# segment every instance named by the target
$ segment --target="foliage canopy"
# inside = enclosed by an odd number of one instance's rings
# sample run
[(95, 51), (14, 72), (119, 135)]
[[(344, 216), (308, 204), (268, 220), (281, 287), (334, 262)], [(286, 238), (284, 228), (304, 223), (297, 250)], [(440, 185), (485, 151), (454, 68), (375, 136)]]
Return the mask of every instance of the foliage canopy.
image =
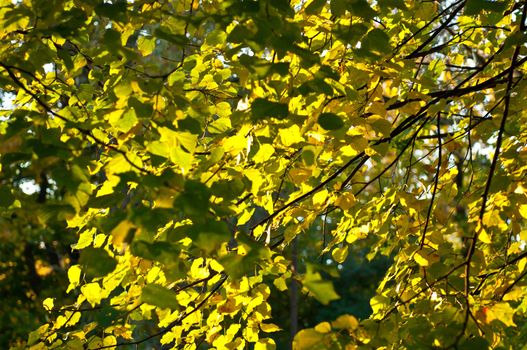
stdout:
[[(445, 348), (458, 349), (519, 348), (526, 338), (527, 188), (527, 113), (524, 109), (527, 5), (521, 1), (297, 0), (184, 0), (178, 1), (2, 0), (0, 10), (0, 86), (3, 102), (0, 123), (0, 226), (3, 241), (72, 243), (68, 258), (59, 261), (67, 270), (69, 301), (55, 294), (43, 301), (50, 320), (28, 335), (27, 346), (33, 349), (104, 349), (135, 345), (148, 349), (163, 343), (164, 348), (275, 349), (272, 333), (279, 331), (268, 298), (296, 289), (326, 305), (340, 298), (328, 276), (360, 249), (367, 249), (366, 259), (387, 255), (392, 263), (370, 302), (373, 314), (364, 321), (346, 313), (299, 332), (293, 343), (294, 349)], [(310, 247), (297, 257), (296, 243)], [(39, 274), (46, 274), (50, 266), (40, 266)], [(2, 243), (2, 250), (19, 249)]]

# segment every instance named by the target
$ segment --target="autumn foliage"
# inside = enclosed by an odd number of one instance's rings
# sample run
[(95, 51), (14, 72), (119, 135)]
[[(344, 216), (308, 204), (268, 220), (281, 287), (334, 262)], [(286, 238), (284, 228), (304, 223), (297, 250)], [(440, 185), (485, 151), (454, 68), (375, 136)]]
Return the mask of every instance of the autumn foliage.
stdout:
[[(411, 1), (407, 0), (199, 0), (110, 0), (0, 0), (0, 256), (0, 292), (6, 295), (0, 323), (13, 327), (38, 320), (24, 339), (1, 339), (15, 348), (46, 349), (276, 349), (277, 345), (297, 349), (521, 349), (526, 340), (527, 293), (527, 128), (525, 64), (527, 60), (527, 3), (510, 0)], [(311, 327), (297, 321), (302, 300), (316, 301), (319, 313), (351, 295), (335, 285), (354, 281), (345, 280), (351, 261), (379, 261), (390, 262), (379, 284), (374, 277), (365, 283), (375, 284), (368, 317), (341, 310)]]

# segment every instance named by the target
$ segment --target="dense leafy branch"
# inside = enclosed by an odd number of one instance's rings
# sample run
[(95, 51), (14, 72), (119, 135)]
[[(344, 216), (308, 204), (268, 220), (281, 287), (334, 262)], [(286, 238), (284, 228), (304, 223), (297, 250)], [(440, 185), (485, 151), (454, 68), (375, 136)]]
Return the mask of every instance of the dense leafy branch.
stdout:
[[(36, 349), (177, 348), (255, 349), (432, 348), (457, 349), (514, 348), (525, 341), (525, 257), (527, 206), (527, 115), (524, 111), (526, 7), (523, 1), (460, 0), (456, 1), (349, 0), (235, 1), (110, 1), (56, 0), (5, 3), (0, 10), (0, 165), (2, 170), (0, 200), (0, 252), (15, 250), (14, 257), (0, 260), (0, 280), (14, 281), (19, 270), (27, 281), (25, 289), (0, 287), (22, 306), (20, 294), (44, 306), (38, 328), (12, 345)], [(366, 267), (381, 262), (387, 265), (373, 272)], [(1, 310), (17, 310), (8, 302)], [(354, 298), (364, 291), (364, 301)]]

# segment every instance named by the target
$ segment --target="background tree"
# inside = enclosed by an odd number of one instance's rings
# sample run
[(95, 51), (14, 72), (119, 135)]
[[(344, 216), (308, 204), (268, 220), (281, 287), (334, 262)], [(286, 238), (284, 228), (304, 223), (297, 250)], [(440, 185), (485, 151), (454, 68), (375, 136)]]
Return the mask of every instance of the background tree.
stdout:
[[(460, 0), (456, 1), (353, 0), (309, 1), (141, 1), (36, 0), (0, 2), (0, 86), (4, 99), (0, 124), (2, 249), (13, 252), (1, 264), (2, 290), (10, 295), (23, 290), (28, 299), (42, 301), (49, 314), (20, 347), (98, 349), (121, 347), (164, 348), (272, 349), (300, 330), (291, 345), (297, 349), (380, 348), (520, 348), (525, 336), (525, 225), (526, 211), (524, 82), (526, 5), (523, 1)], [(352, 266), (372, 260), (378, 275), (367, 282), (377, 285), (368, 310), (350, 306)], [(328, 306), (311, 316), (304, 299)], [(5, 305), (11, 321), (26, 319)], [(15, 310), (32, 310), (19, 296)], [(19, 287), (10, 283), (20, 272), (25, 277)], [(67, 299), (60, 284), (67, 269)], [(369, 298), (368, 285), (359, 294)]]

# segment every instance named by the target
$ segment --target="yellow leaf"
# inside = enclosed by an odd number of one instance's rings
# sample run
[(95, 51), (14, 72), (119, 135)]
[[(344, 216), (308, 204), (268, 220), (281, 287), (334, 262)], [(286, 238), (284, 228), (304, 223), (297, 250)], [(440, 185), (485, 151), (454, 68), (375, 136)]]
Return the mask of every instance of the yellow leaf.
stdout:
[(350, 208), (355, 204), (356, 200), (352, 192), (347, 192), (339, 196), (335, 202), (335, 204), (339, 207), (344, 210), (348, 210)]
[(73, 246), (74, 249), (82, 249), (88, 247), (93, 242), (93, 238), (95, 233), (95, 229), (90, 229), (82, 232), (79, 236), (78, 242), (74, 245)]
[(245, 310), (247, 313), (248, 314), (251, 312), (264, 301), (262, 295), (258, 295), (258, 296), (251, 298)]
[(217, 272), (221, 272), (225, 270), (224, 269), (222, 265), (218, 262), (216, 260), (212, 259), (209, 263), (211, 269)]
[(346, 145), (342, 147), (339, 149), (341, 155), (347, 157), (352, 157), (357, 155), (360, 152), (350, 145)]
[(98, 190), (96, 196), (97, 197), (103, 196), (109, 194), (113, 194), (114, 188), (120, 181), (120, 177), (115, 175), (109, 174), (108, 173), (107, 178), (107, 179), (103, 184)]
[(105, 243), (107, 240), (108, 236), (105, 234), (100, 233), (102, 234), (97, 234), (94, 239), (93, 246), (97, 248), (102, 247)]
[(113, 91), (116, 96), (120, 99), (126, 98), (132, 94), (132, 89), (131, 85), (127, 82), (125, 81), (121, 81), (118, 85), (113, 88)]
[(261, 322), (260, 327), (262, 331), (267, 333), (276, 332), (281, 330), (281, 328), (276, 325), (272, 323), (266, 324), (262, 323)]
[(435, 250), (430, 248), (423, 248), (416, 252), (415, 253), (413, 257), (416, 262), (421, 266), (428, 266), (435, 262), (439, 260), (439, 257)]
[(241, 325), (239, 324), (231, 324), (227, 330), (226, 333), (227, 335), (231, 336), (231, 339), (235, 336), (241, 327)]
[(231, 137), (229, 137), (224, 139), (223, 143), (223, 147), (225, 151), (231, 153), (232, 155), (236, 155), (243, 150), (245, 150), (247, 145), (247, 138), (243, 135), (235, 135)]
[(294, 144), (305, 141), (305, 140), (301, 135), (299, 126), (295, 124), (295, 125), (285, 129), (281, 129), (279, 132), (279, 138), (281, 142), (284, 146), (288, 146), (288, 147)]
[(37, 274), (41, 277), (44, 277), (52, 273), (53, 272), (53, 268), (42, 260), (41, 259), (37, 259), (35, 262), (35, 270)]
[(351, 139), (350, 145), (355, 151), (360, 153), (361, 152), (365, 150), (368, 146), (369, 144), (367, 139), (362, 136), (353, 136)]
[(89, 283), (87, 284), (82, 286), (81, 289), (82, 294), (86, 297), (87, 301), (93, 306), (97, 305), (101, 300), (102, 296), (102, 291), (98, 283)]
[(246, 340), (250, 342), (257, 342), (259, 337), (258, 338), (259, 329), (257, 325), (256, 324), (250, 325), (249, 325), (243, 329), (243, 335)]
[(173, 163), (178, 165), (182, 168), (184, 169), (188, 169), (190, 168), (192, 164), (193, 158), (192, 154), (185, 151), (181, 148), (179, 147), (175, 147), (177, 148), (172, 148), (170, 154), (170, 159)]
[(251, 209), (247, 209), (243, 210), (242, 214), (238, 219), (238, 220), (237, 224), (241, 226), (248, 222), (253, 216), (254, 212), (255, 212), (255, 208), (249, 208)]
[(137, 40), (137, 46), (139, 50), (143, 56), (147, 56), (151, 54), (155, 48), (156, 44), (156, 38), (152, 37), (151, 38), (147, 38), (143, 36), (140, 36)]
[(254, 156), (253, 159), (256, 164), (262, 163), (268, 160), (272, 155), (275, 151), (274, 147), (269, 144), (265, 144), (261, 145), (258, 151)]
[(357, 328), (359, 324), (358, 320), (354, 317), (350, 315), (340, 315), (336, 320), (332, 322), (332, 326), (335, 328), (340, 329), (345, 329), (352, 330), (357, 329)]
[(367, 120), (378, 135), (386, 137), (389, 136), (391, 131), (392, 126), (390, 122), (387, 120), (377, 115), (373, 115), (373, 116), (367, 118)]
[(479, 233), (479, 237), (478, 235), (480, 241), (484, 243), (488, 244), (492, 243), (492, 241), (491, 237), (487, 232), (483, 227)]
[(284, 277), (279, 277), (273, 281), (273, 284), (278, 290), (283, 291), (287, 290), (287, 288), (288, 288)]
[(500, 321), (507, 326), (516, 326), (513, 320), (514, 313), (514, 309), (506, 302), (498, 303), (490, 307), (484, 309), (485, 319), (488, 324), (494, 320)]
[(116, 345), (117, 343), (116, 337), (112, 335), (108, 336), (106, 336), (103, 340), (103, 345), (105, 346), (109, 346)]
[(254, 344), (254, 350), (275, 350), (276, 348), (276, 344), (274, 340), (270, 338), (263, 338), (258, 340), (259, 341)]
[(136, 155), (131, 153), (127, 153), (127, 159), (121, 154), (116, 155), (109, 161), (105, 167), (107, 171), (111, 174), (117, 174), (130, 171), (137, 171), (137, 169), (131, 164), (135, 164), (138, 168), (143, 166), (141, 159)]
[(44, 307), (47, 311), (51, 311), (53, 309), (54, 303), (54, 299), (52, 298), (47, 298), (43, 301), (43, 305)]
[(316, 206), (323, 205), (325, 202), (328, 196), (328, 191), (324, 189), (314, 194), (312, 200), (314, 205)]
[(68, 273), (68, 277), (70, 284), (67, 290), (68, 293), (73, 289), (78, 286), (80, 282), (81, 272), (79, 265), (74, 265), (69, 268)]
[(513, 289), (506, 294), (504, 295), (503, 300), (506, 301), (517, 301), (521, 299), (524, 295), (524, 291), (523, 288), (515, 286)]
[(331, 332), (331, 324), (328, 322), (324, 322), (320, 323), (314, 327), (315, 330), (320, 333), (324, 333), (323, 334)]
[(209, 276), (209, 271), (207, 267), (204, 262), (204, 258), (199, 258), (195, 260), (192, 263), (190, 270), (190, 276), (195, 279), (200, 279), (205, 278)]
[(346, 260), (348, 253), (348, 246), (346, 245), (342, 247), (337, 247), (333, 249), (332, 254), (333, 259), (338, 263), (342, 263)]
[(416, 262), (421, 266), (428, 266), (429, 264), (429, 262), (425, 256), (424, 257), (421, 251), (417, 252), (416, 252), (413, 257)]
[(169, 145), (159, 141), (153, 141), (149, 143), (148, 144), (146, 148), (147, 148), (148, 152), (152, 153), (152, 154), (167, 158), (169, 157)]
[(176, 135), (177, 140), (180, 146), (181, 146), (185, 149), (184, 150), (190, 153), (193, 153), (196, 147), (198, 136), (190, 133), (188, 132), (177, 132)]

